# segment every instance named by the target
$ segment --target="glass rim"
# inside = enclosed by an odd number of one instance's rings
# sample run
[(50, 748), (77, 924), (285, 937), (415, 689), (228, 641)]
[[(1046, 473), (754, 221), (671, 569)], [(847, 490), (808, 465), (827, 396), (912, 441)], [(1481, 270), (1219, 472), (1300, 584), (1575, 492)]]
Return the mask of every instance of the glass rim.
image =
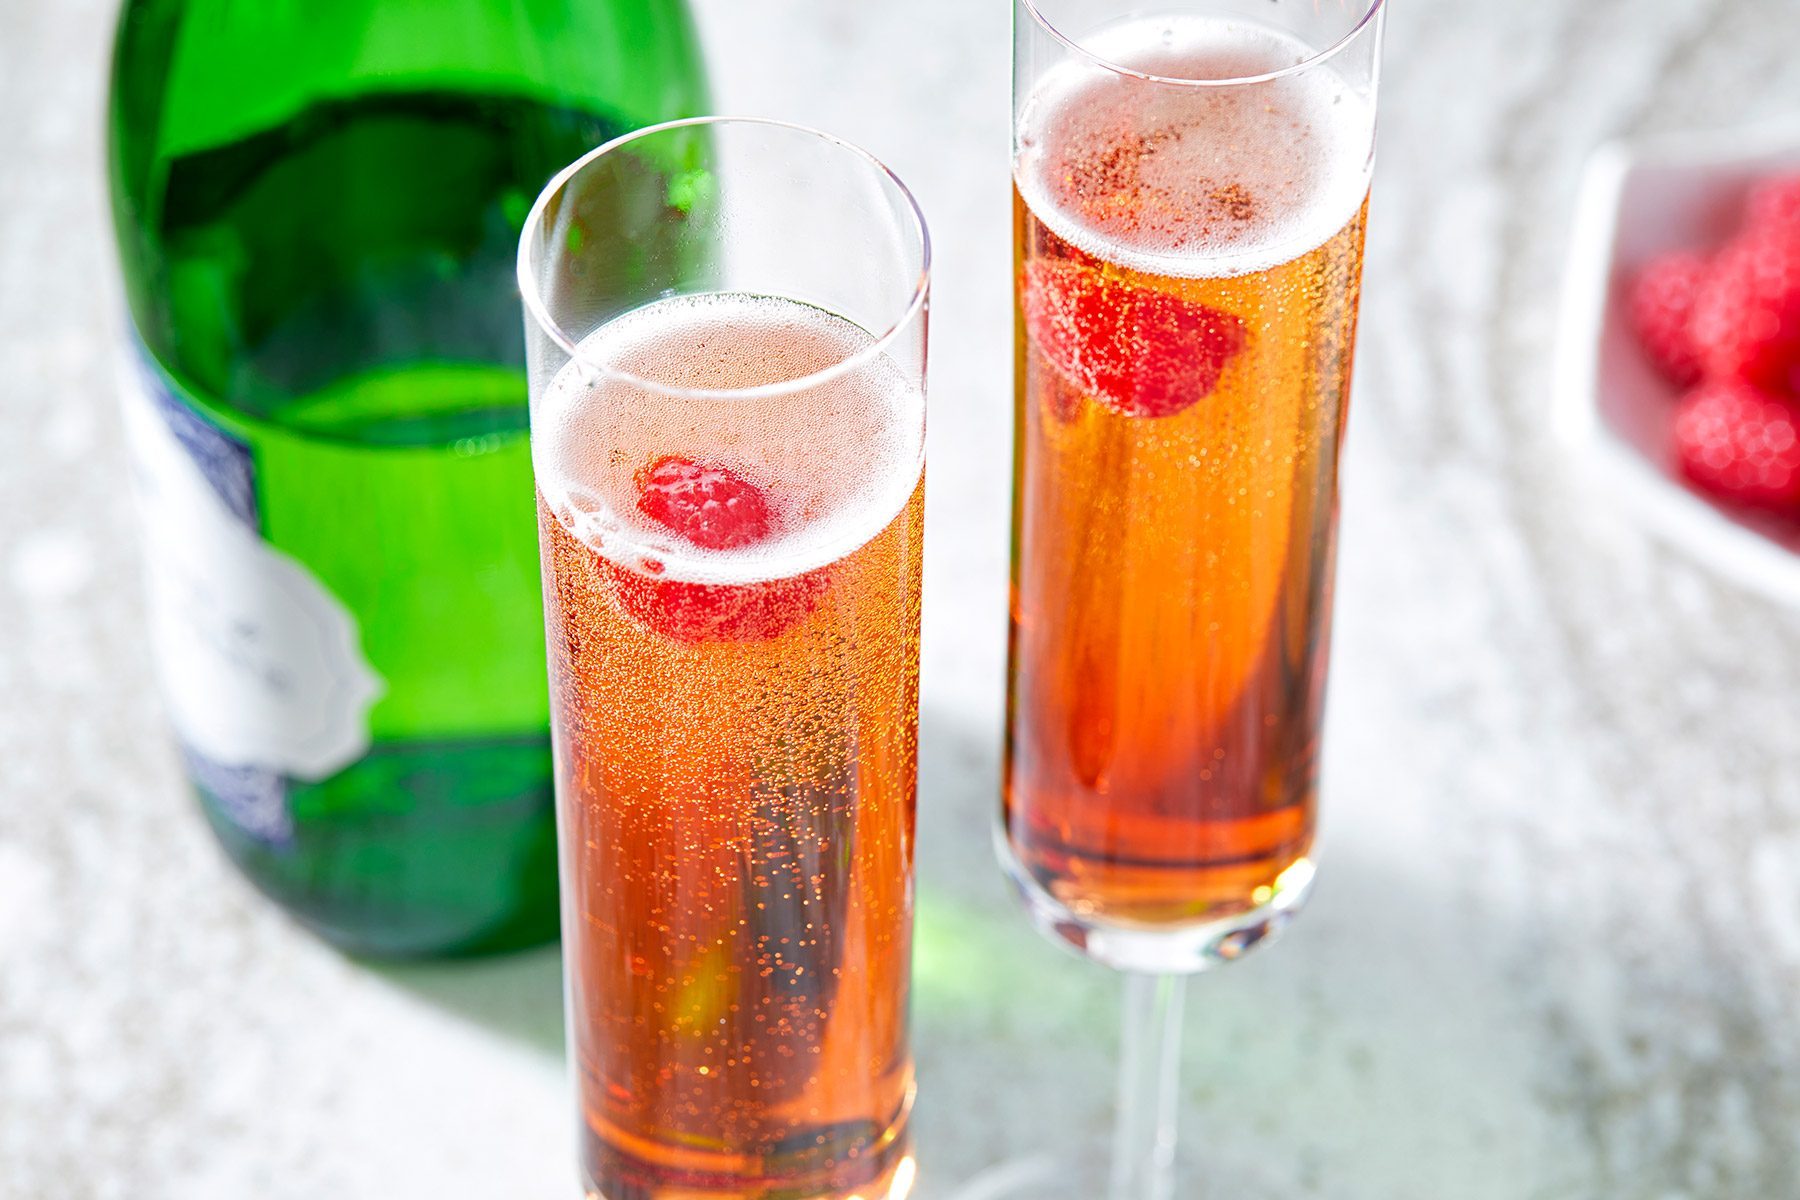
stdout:
[(1095, 53), (1061, 30), (1040, 9), (1040, 0), (1018, 0), (1018, 4), (1028, 13), (1034, 23), (1056, 41), (1092, 65), (1115, 74), (1145, 82), (1172, 86), (1198, 88), (1230, 87), (1266, 83), (1295, 75), (1329, 62), (1354, 43), (1370, 28), (1384, 10), (1386, 0), (1364, 0), (1365, 8), (1362, 14), (1345, 34), (1332, 44), (1309, 55), (1300, 61), (1277, 70), (1250, 75), (1215, 79), (1198, 79), (1166, 76), (1134, 69)]
[[(868, 151), (846, 139), (800, 123), (761, 117), (710, 115), (664, 121), (633, 130), (588, 151), (560, 170), (541, 190), (521, 229), (516, 272), (524, 308), (531, 321), (572, 360), (579, 360), (603, 378), (666, 396), (753, 398), (810, 390), (861, 368), (884, 354), (927, 308), (933, 260), (929, 226), (917, 198), (897, 173)], [(580, 344), (550, 314), (532, 264), (531, 237), (542, 230), (547, 207), (576, 176), (595, 161), (638, 140), (675, 130), (703, 126), (750, 126), (801, 134), (846, 151), (872, 169), (903, 198), (919, 246), (920, 266), (911, 293), (902, 311), (884, 331), (871, 331), (872, 342), (826, 366), (793, 379), (747, 387), (727, 388), (671, 385), (592, 360), (581, 353)]]

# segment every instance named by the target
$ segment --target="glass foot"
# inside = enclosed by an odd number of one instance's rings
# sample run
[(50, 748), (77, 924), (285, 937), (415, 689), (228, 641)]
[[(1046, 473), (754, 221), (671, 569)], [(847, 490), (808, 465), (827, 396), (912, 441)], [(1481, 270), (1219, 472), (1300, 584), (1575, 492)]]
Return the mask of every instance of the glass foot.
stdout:
[(1002, 835), (996, 837), (998, 856), (1033, 923), (1047, 935), (1068, 945), (1085, 957), (1118, 971), (1145, 974), (1193, 974), (1237, 959), (1256, 946), (1276, 937), (1303, 907), (1314, 885), (1316, 867), (1311, 859), (1303, 857), (1283, 872), (1272, 896), (1262, 905), (1231, 917), (1184, 927), (1142, 927), (1096, 920), (1073, 911), (1045, 889), (1017, 863)]

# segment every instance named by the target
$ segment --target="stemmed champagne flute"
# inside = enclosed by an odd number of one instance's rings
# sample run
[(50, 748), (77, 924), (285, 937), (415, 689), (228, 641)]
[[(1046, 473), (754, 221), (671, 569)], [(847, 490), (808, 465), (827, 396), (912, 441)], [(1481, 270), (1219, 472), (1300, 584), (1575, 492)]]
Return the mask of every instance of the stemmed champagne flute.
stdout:
[(1176, 1067), (1185, 976), (1235, 959), (1279, 931), (1303, 905), (1313, 883), (1317, 769), (1333, 571), (1339, 448), (1350, 384), (1375, 125), (1383, 0), (1193, 0), (1147, 15), (1117, 0), (1016, 0), (1014, 130), (1017, 433), (1009, 686), (1001, 856), (1035, 924), (1092, 960), (1128, 974), (1120, 1100), (1111, 1185), (1113, 1200), (1159, 1200), (1172, 1194)]

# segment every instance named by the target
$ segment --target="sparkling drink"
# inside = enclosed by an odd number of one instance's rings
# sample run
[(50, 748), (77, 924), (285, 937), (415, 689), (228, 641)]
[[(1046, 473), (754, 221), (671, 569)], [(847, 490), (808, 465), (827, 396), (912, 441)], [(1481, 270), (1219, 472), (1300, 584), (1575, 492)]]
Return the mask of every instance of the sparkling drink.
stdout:
[[(544, 390), (534, 420), (561, 821), (570, 1022), (584, 1122), (583, 1165), (592, 1193), (613, 1200), (714, 1196), (877, 1197), (905, 1191), (912, 1070), (907, 1037), (923, 491), (922, 393), (859, 326), (799, 301), (719, 293), (657, 301), (598, 328)], [(696, 403), (693, 390), (731, 395), (724, 404)]]
[(1155, 78), (1236, 80), (1282, 71), (1311, 53), (1290, 35), (1244, 20), (1194, 16), (1130, 21), (1103, 32), (1090, 48), (1138, 76), (1074, 62), (1047, 73), (1025, 102), (1014, 168), (1018, 299), (1017, 428), (1005, 826), (1014, 875), (1043, 920), (1058, 927), (1220, 928), (1299, 903), (1312, 877), (1316, 766), (1332, 578), (1338, 452), (1352, 363), (1368, 184), (1370, 101), (1324, 68), (1244, 86), (1159, 86)]

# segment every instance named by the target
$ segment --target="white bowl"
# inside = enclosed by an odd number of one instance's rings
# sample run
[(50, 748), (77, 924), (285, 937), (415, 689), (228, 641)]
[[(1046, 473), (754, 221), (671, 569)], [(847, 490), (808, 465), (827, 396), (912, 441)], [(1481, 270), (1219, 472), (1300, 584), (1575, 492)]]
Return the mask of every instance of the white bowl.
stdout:
[(1604, 145), (1592, 158), (1582, 187), (1564, 293), (1555, 400), (1557, 432), (1607, 494), (1656, 534), (1741, 584), (1800, 605), (1800, 524), (1721, 507), (1682, 483), (1671, 455), (1670, 431), (1677, 391), (1654, 370), (1630, 331), (1623, 286), (1648, 261), (1673, 250), (1713, 251), (1738, 228), (1746, 194), (1754, 183), (1772, 173), (1800, 171), (1800, 126), (1788, 124), (1750, 131), (1662, 137)]

